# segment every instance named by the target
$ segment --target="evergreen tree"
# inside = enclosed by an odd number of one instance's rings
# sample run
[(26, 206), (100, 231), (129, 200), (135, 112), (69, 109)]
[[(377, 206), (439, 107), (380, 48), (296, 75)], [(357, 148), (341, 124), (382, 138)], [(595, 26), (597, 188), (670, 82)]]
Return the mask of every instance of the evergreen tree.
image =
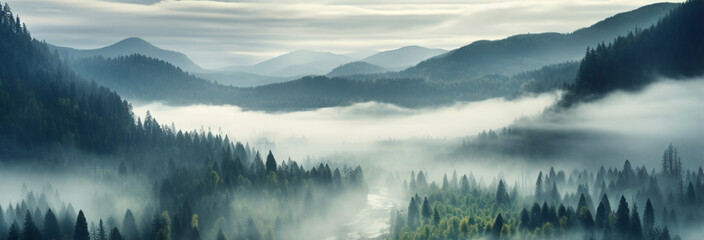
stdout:
[(597, 209), (595, 220), (595, 226), (598, 228), (603, 228), (608, 227), (608, 214), (610, 214), (606, 212), (606, 208), (604, 203), (602, 200), (599, 205)]
[(275, 159), (271, 151), (272, 150), (270, 150), (267, 156), (266, 161), (266, 172), (276, 172), (277, 170), (277, 164)]
[(521, 226), (520, 224), (521, 229), (528, 229), (530, 222), (530, 216), (528, 212), (524, 207), (520, 214)]
[(13, 222), (9, 230), (8, 237), (7, 239), (10, 240), (20, 240), (20, 234), (17, 222)]
[(412, 197), (408, 207), (407, 216), (407, 223), (410, 229), (414, 229), (418, 227), (419, 214), (418, 205), (416, 202), (417, 201), (415, 197)]
[(425, 197), (422, 204), (422, 209), (421, 213), (424, 220), (428, 221), (431, 219), (432, 215), (432, 211), (429, 203), (427, 197)]
[(81, 209), (78, 214), (74, 230), (73, 239), (76, 240), (89, 240), (90, 238), (89, 239), (88, 225), (85, 217), (82, 211)]
[(102, 219), (99, 219), (99, 225), (97, 235), (97, 240), (106, 240), (107, 236), (103, 223)]
[(502, 229), (504, 225), (504, 221), (502, 216), (501, 213), (499, 213), (496, 218), (492, 226), (492, 230), (491, 233), (497, 238), (500, 236), (501, 232)]
[(43, 230), (43, 235), (45, 239), (50, 240), (59, 240), (61, 239), (60, 235), (60, 228), (56, 217), (51, 209), (48, 209), (44, 217)]
[(535, 201), (537, 202), (542, 200), (543, 191), (543, 176), (542, 172), (543, 171), (539, 172), (539, 175), (536, 181), (535, 194)]
[(246, 233), (246, 238), (250, 240), (259, 240), (261, 237), (260, 233), (257, 228), (255, 222), (254, 224), (254, 220), (250, 217), (248, 220), (247, 228)]
[(628, 204), (624, 196), (622, 196), (619, 203), (619, 206), (616, 213), (616, 218), (615, 229), (619, 235), (623, 236), (627, 234), (629, 232), (630, 224), (631, 226), (629, 215), (629, 209)]
[(581, 194), (578, 202), (577, 211), (580, 212), (582, 208), (586, 208), (589, 209), (588, 205), (587, 207), (587, 202), (585, 197), (584, 194)]
[(531, 220), (530, 229), (532, 229), (542, 226), (542, 225), (544, 221), (542, 218), (541, 210), (540, 206), (536, 203), (534, 203), (531, 209), (530, 222)]
[(125, 238), (131, 240), (139, 240), (140, 238), (140, 233), (137, 226), (135, 219), (130, 209), (127, 209), (123, 218), (122, 225), (122, 234), (124, 234)]
[(498, 205), (507, 204), (509, 201), (509, 197), (505, 186), (503, 181), (501, 180), (500, 180), (497, 187), (496, 197), (496, 201)]
[(38, 240), (42, 239), (39, 229), (36, 226), (33, 220), (32, 221), (32, 216), (30, 212), (26, 210), (25, 218), (24, 227), (21, 238), (23, 240)]
[(433, 219), (433, 223), (436, 225), (438, 225), (440, 221), (440, 216), (438, 211), (436, 207), (434, 210)]
[(109, 240), (123, 240), (122, 236), (119, 231), (117, 227), (114, 227), (110, 232), (109, 236)]
[(630, 221), (631, 221), (630, 228), (630, 236), (634, 239), (642, 239), (643, 234), (643, 231), (639, 214), (638, 213), (637, 206), (634, 202), (633, 207), (631, 212)]
[(652, 205), (650, 199), (648, 199), (644, 210), (643, 223), (643, 229), (646, 237), (651, 235), (655, 225), (655, 219), (654, 210)]

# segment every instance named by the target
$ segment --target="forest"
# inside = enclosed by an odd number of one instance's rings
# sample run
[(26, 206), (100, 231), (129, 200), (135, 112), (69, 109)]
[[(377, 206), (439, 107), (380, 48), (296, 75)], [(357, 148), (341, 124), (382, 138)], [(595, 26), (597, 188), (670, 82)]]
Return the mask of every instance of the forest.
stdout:
[[(58, 176), (81, 176), (86, 172), (95, 172), (86, 179), (116, 187), (110, 195), (120, 195), (120, 191), (140, 192), (138, 201), (143, 201), (139, 208), (122, 210), (124, 215), (105, 214), (121, 210), (111, 208), (116, 200), (106, 197), (98, 207), (103, 214), (83, 211), (56, 197), (61, 194), (48, 183), (41, 189), (24, 189), (25, 199), (6, 205), (0, 213), (0, 239), (201, 239), (269, 239), (280, 238), (303, 239), (311, 234), (302, 230), (304, 226), (328, 217), (330, 208), (342, 201), (352, 201), (366, 196), (366, 183), (360, 166), (332, 166), (325, 164), (306, 168), (295, 161), (277, 161), (269, 150), (265, 160), (258, 151), (221, 135), (205, 130), (186, 132), (161, 124), (147, 112), (144, 119), (134, 116), (129, 103), (111, 90), (78, 77), (54, 53), (50, 53), (45, 43), (32, 39), (26, 28), (5, 3), (0, 22), (1, 48), (0, 95), (2, 102), (0, 128), (3, 170), (26, 170)], [(238, 203), (233, 209), (231, 202)]]
[[(627, 159), (621, 169), (601, 166), (598, 170), (574, 169), (569, 173), (552, 167), (544, 173), (540, 170), (534, 185), (518, 180), (512, 185), (500, 176), (494, 178), (488, 186), (482, 178), (479, 182), (471, 172), (460, 177), (455, 170), (450, 178), (445, 174), (441, 183), (430, 182), (423, 172), (411, 173), (410, 180), (403, 178), (403, 182), (397, 182), (410, 198), (407, 209), (397, 209), (391, 216), (393, 239), (473, 239), (477, 238), (506, 239), (682, 239), (677, 232), (701, 225), (704, 219), (700, 213), (704, 210), (704, 173), (701, 166), (697, 169), (685, 169), (676, 147), (669, 145), (663, 153), (660, 170), (649, 170), (644, 166), (634, 166)], [(532, 194), (526, 190), (533, 190)]]
[[(689, 0), (680, 4), (655, 4), (613, 16), (591, 26), (568, 33), (520, 34), (496, 41), (480, 40), (427, 60), (401, 72), (382, 72), (370, 65), (347, 66), (370, 70), (368, 74), (303, 76), (295, 80), (251, 87), (235, 87), (204, 79), (166, 61), (138, 53), (65, 59), (45, 41), (36, 39), (6, 1), (0, 9), (0, 240), (137, 240), (414, 239), (534, 239), (667, 240), (701, 238), (704, 219), (704, 182), (701, 113), (704, 65), (704, 0)], [(168, 115), (178, 107), (189, 108), (188, 114)], [(237, 132), (227, 127), (253, 121)], [(159, 1), (148, 8), (181, 3)]]

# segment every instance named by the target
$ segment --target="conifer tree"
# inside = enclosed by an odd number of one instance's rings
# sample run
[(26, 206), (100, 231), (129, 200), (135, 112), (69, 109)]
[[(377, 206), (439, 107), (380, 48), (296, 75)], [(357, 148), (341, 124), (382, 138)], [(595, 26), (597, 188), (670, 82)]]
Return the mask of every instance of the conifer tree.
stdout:
[(504, 221), (502, 216), (501, 213), (499, 213), (496, 218), (492, 226), (492, 230), (491, 233), (497, 238), (500, 236), (501, 232), (502, 229), (504, 225)]
[(48, 209), (46, 213), (45, 212), (43, 227), (43, 235), (45, 239), (50, 240), (54, 239), (55, 240), (59, 240), (61, 239), (60, 234), (60, 230), (58, 222), (56, 217), (51, 209)]
[(81, 209), (78, 214), (74, 230), (73, 240), (89, 240), (89, 238), (88, 225), (85, 217), (82, 211)]
[(643, 229), (646, 236), (650, 236), (651, 235), (655, 225), (655, 219), (654, 210), (652, 205), (650, 199), (648, 199), (644, 210), (643, 223)]
[(430, 219), (432, 216), (432, 211), (429, 203), (427, 197), (425, 197), (422, 204), (422, 209), (421, 213), (424, 220), (430, 220)]
[(31, 213), (27, 210), (25, 216), (24, 228), (22, 234), (21, 239), (24, 240), (36, 240), (41, 239), (41, 235), (39, 230), (36, 226), (32, 218), (32, 217)]
[(497, 187), (496, 198), (496, 203), (499, 205), (505, 204), (509, 202), (509, 197), (507, 192), (506, 187), (503, 181), (501, 180), (500, 180)]
[(119, 231), (117, 227), (114, 227), (110, 232), (109, 236), (109, 240), (123, 240), (122, 236)]
[(9, 230), (8, 237), (7, 239), (10, 240), (20, 240), (20, 234), (17, 222), (13, 222)]
[(638, 213), (637, 206), (634, 202), (633, 207), (631, 212), (630, 221), (631, 221), (630, 228), (630, 235), (632, 239), (642, 239), (643, 233), (643, 231), (639, 214)]
[(629, 209), (628, 204), (624, 196), (622, 196), (619, 203), (619, 206), (616, 213), (616, 219), (615, 228), (619, 235), (623, 236), (623, 235), (627, 234), (630, 226), (631, 225), (629, 215)]

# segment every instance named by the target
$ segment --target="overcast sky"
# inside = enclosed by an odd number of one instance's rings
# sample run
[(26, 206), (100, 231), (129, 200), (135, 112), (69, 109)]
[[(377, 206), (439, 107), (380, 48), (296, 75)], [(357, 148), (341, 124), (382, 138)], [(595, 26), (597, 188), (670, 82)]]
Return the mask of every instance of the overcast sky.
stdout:
[(387, 50), (409, 45), (417, 45), (450, 50), (481, 39), (497, 39), (520, 33), (553, 32), (569, 32), (592, 24), (606, 17), (659, 1), (647, 0), (470, 0), (463, 1), (443, 0), (307, 0), (205, 1), (183, 0), (5, 0), (27, 25), (34, 37), (58, 45), (79, 48), (99, 48), (132, 36), (140, 37), (162, 48), (183, 52), (198, 64), (206, 68), (213, 68), (231, 65), (247, 65), (291, 51), (303, 49), (341, 53), (365, 50)]

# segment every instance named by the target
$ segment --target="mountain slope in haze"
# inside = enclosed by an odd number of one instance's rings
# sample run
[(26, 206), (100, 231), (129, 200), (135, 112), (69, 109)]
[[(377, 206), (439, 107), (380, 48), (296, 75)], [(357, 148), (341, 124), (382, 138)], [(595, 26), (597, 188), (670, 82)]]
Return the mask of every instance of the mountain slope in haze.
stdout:
[(76, 59), (98, 56), (102, 56), (108, 58), (120, 56), (125, 56), (133, 54), (139, 54), (163, 60), (181, 68), (186, 71), (193, 72), (205, 71), (182, 53), (174, 51), (161, 49), (140, 38), (132, 37), (131, 38), (127, 38), (116, 43), (102, 48), (86, 50), (82, 50), (64, 47), (48, 45), (53, 49), (59, 52), (60, 56), (65, 59), (72, 60), (78, 60)]
[(429, 59), (401, 72), (401, 76), (418, 77), (439, 80), (450, 80), (469, 79), (491, 74), (501, 74), (510, 75), (552, 64), (580, 59), (588, 46), (595, 46), (602, 41), (607, 42), (636, 28), (646, 28), (655, 23), (662, 17), (679, 4), (673, 3), (660, 3), (642, 7), (632, 11), (617, 14), (591, 26), (568, 34), (554, 33), (522, 34), (495, 41), (477, 41), (438, 57)]
[(299, 50), (293, 52), (287, 53), (251, 66), (239, 66), (229, 67), (221, 70), (249, 72), (261, 75), (266, 75), (282, 77), (308, 75), (314, 74), (317, 75), (322, 75), (327, 73), (332, 69), (342, 64), (352, 61), (353, 59), (347, 56), (326, 52), (321, 52), (306, 50)]
[(333, 77), (344, 76), (348, 75), (361, 74), (383, 73), (390, 70), (389, 69), (376, 65), (361, 61), (356, 61), (354, 62), (348, 63), (340, 66), (334, 69), (329, 73), (325, 76)]
[(446, 50), (440, 49), (431, 49), (418, 46), (407, 46), (402, 48), (381, 52), (363, 59), (361, 61), (387, 68), (403, 68), (415, 65), (426, 59), (448, 52)]

